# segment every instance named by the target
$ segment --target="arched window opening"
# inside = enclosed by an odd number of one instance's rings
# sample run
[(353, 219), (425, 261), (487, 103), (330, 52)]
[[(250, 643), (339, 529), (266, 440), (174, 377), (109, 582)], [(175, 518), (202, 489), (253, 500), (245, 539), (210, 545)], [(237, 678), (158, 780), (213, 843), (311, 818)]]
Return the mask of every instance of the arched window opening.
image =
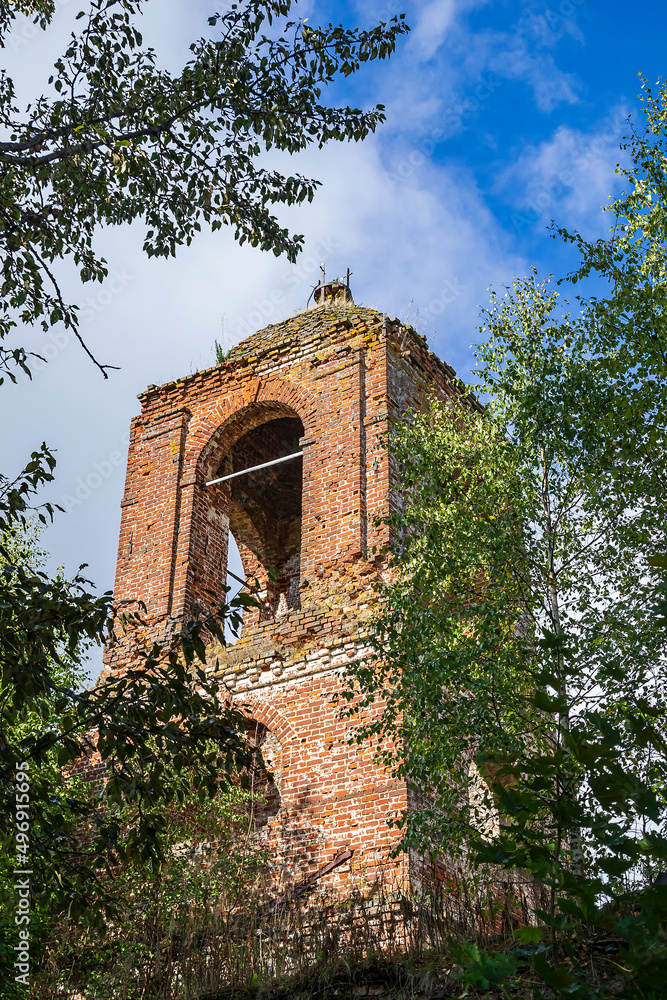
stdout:
[[(302, 460), (297, 458), (286, 462), (243, 474), (228, 481), (225, 485), (229, 493), (229, 528), (237, 543), (244, 569), (243, 577), (248, 580), (257, 574), (265, 586), (268, 613), (279, 616), (299, 607), (302, 503)], [(216, 476), (221, 477), (245, 470), (298, 452), (300, 439), (305, 432), (299, 417), (277, 415), (249, 431), (238, 439), (220, 463)]]
[[(261, 831), (278, 812), (281, 806), (280, 785), (282, 766), (282, 746), (273, 733), (263, 724), (253, 719), (245, 723), (251, 743), (260, 750), (265, 767), (255, 766), (250, 777), (250, 810), (255, 831)], [(269, 780), (270, 773), (273, 780)]]

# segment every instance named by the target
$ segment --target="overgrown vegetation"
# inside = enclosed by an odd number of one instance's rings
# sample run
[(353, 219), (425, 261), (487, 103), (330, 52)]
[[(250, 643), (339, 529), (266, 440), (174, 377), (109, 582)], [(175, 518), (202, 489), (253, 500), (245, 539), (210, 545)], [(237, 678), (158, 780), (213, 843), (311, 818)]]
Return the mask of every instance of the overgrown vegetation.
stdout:
[[(369, 976), (389, 992), (425, 993), (439, 982), (458, 993), (461, 989), (452, 945), (479, 947), (499, 937), (498, 928), (510, 928), (515, 902), (509, 895), (504, 901), (489, 890), (474, 895), (463, 881), (457, 897), (439, 892), (419, 896), (372, 873), (344, 891), (320, 889), (297, 897), (293, 879), (281, 869), (285, 861), (257, 842), (222, 840), (194, 846), (206, 824), (200, 825), (187, 820), (189, 851), (177, 850), (152, 877), (138, 868), (119, 868), (114, 874), (114, 891), (125, 896), (125, 902), (103, 936), (81, 932), (77, 924), (65, 921), (54, 929), (33, 982), (33, 997), (46, 1000), (60, 991), (69, 998), (83, 994), (87, 1000), (118, 1000), (187, 998), (298, 994), (332, 996), (363, 990)], [(247, 799), (232, 802), (238, 818), (247, 820)]]
[[(38, 454), (30, 469), (0, 495), (0, 559), (3, 578), (0, 654), (3, 672), (0, 687), (0, 822), (3, 908), (0, 920), (0, 980), (5, 996), (24, 987), (15, 983), (16, 903), (14, 869), (31, 868), (32, 941), (37, 950), (60, 913), (81, 921), (82, 926), (100, 932), (118, 911), (118, 900), (107, 877), (120, 862), (142, 864), (148, 872), (158, 868), (170, 843), (171, 804), (224, 795), (254, 763), (255, 751), (245, 734), (245, 717), (196, 664), (205, 662), (205, 640), (212, 634), (223, 644), (225, 622), (239, 623), (241, 609), (255, 601), (248, 593), (203, 611), (163, 642), (145, 643), (146, 630), (141, 615), (130, 610), (121, 619), (136, 649), (136, 659), (123, 676), (111, 676), (90, 687), (82, 685), (81, 657), (88, 641), (118, 642), (110, 616), (109, 598), (95, 599), (86, 591), (84, 578), (49, 577), (36, 561), (26, 508), (32, 492), (49, 477)], [(76, 774), (76, 765), (96, 753), (108, 777), (102, 788)], [(30, 774), (27, 803), (16, 776), (19, 763)]]
[[(388, 704), (381, 718), (360, 733), (383, 741), (382, 760), (425, 792), (424, 807), (402, 817), (403, 845), (437, 853), (473, 851), (475, 864), (493, 864), (508, 872), (528, 872), (550, 892), (549, 904), (534, 911), (541, 925), (517, 932), (519, 945), (505, 955), (459, 951), (467, 983), (521, 990), (528, 980), (538, 996), (606, 996), (607, 986), (590, 975), (587, 943), (599, 933), (612, 935), (623, 982), (613, 987), (625, 997), (662, 997), (667, 966), (667, 841), (666, 831), (667, 707), (665, 568), (667, 369), (665, 206), (667, 202), (667, 88), (646, 93), (646, 133), (631, 137), (632, 167), (624, 173), (630, 191), (610, 207), (615, 222), (610, 239), (589, 244), (576, 235), (562, 234), (583, 253), (574, 284), (598, 270), (611, 288), (607, 298), (580, 299), (574, 316), (544, 281), (519, 279), (483, 313), (478, 392), (489, 399), (483, 414), (471, 402), (439, 405), (393, 431), (392, 444), (406, 490), (406, 504), (388, 519), (394, 540), (390, 548), (395, 579), (385, 588), (371, 656), (353, 669), (349, 697), (361, 692), (363, 709), (381, 696)], [(476, 810), (465, 790), (471, 764), (486, 778), (487, 790)]]
[(229, 354), (229, 350), (226, 350), (216, 339), (214, 342), (214, 352), (215, 362), (217, 366), (221, 366), (226, 360)]

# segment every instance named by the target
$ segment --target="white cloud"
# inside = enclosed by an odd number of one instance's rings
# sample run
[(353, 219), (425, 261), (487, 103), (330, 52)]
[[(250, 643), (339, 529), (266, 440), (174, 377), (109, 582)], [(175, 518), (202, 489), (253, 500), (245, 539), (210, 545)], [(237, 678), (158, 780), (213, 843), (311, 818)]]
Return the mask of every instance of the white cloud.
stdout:
[(525, 23), (527, 35), (533, 39), (535, 43), (547, 48), (555, 48), (566, 34), (583, 45), (585, 41), (585, 37), (579, 26), (576, 15), (580, 12), (581, 6), (588, 0), (562, 0), (561, 4), (554, 4), (554, 8), (548, 6), (542, 11), (525, 11), (522, 18)]
[[(412, 34), (396, 56), (397, 71), (383, 81), (382, 99), (388, 110), (388, 129), (400, 142), (409, 134), (418, 147), (434, 136), (439, 143), (471, 126), (488, 99), (509, 81), (522, 81), (527, 87), (539, 112), (550, 113), (559, 105), (578, 103), (580, 83), (575, 75), (561, 69), (556, 60), (556, 46), (562, 35), (550, 30), (543, 14), (523, 11), (513, 24), (509, 17), (503, 31), (491, 26), (491, 9), (484, 0), (435, 0), (422, 6), (412, 5), (407, 18), (413, 25)], [(480, 6), (476, 28), (472, 29), (467, 15)], [(372, 12), (389, 16), (391, 10)]]
[(458, 33), (463, 30), (460, 24), (460, 15), (487, 4), (490, 0), (433, 0), (420, 8), (411, 37), (411, 47), (424, 59), (431, 59), (444, 42), (449, 39), (456, 27)]
[(576, 103), (578, 82), (576, 77), (559, 69), (551, 53), (532, 49), (524, 35), (518, 32), (514, 35), (505, 35), (495, 47), (496, 51), (489, 55), (488, 63), (490, 68), (501, 76), (510, 79), (523, 80), (532, 88), (536, 104), (540, 111), (549, 112), (562, 103)]
[(426, 59), (431, 58), (443, 42), (451, 26), (457, 11), (457, 7), (465, 9), (465, 4), (457, 4), (456, 0), (431, 0), (422, 10), (413, 32), (411, 41), (414, 47), (418, 49), (421, 56)]
[(498, 179), (497, 188), (516, 206), (515, 228), (520, 229), (534, 221), (547, 222), (553, 218), (560, 224), (575, 227), (588, 236), (602, 235), (611, 224), (602, 211), (602, 207), (619, 190), (620, 180), (614, 170), (622, 155), (618, 147), (624, 132), (626, 113), (620, 108), (591, 131), (587, 132), (560, 125), (550, 138), (535, 146), (526, 147), (513, 165), (506, 169)]

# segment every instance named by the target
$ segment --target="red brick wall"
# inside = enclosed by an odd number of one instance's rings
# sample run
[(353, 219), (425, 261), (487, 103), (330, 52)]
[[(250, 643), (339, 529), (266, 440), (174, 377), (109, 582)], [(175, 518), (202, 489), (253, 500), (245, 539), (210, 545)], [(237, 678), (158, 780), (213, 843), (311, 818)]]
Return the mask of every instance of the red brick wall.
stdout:
[[(353, 869), (371, 868), (395, 840), (386, 818), (407, 805), (406, 788), (373, 764), (371, 748), (348, 745), (349, 730), (333, 701), (345, 663), (360, 654), (374, 599), (373, 584), (382, 569), (381, 557), (372, 551), (387, 539), (374, 523), (401, 495), (381, 435), (410, 408), (423, 407), (431, 394), (458, 394), (454, 372), (429, 352), (423, 337), (376, 312), (353, 305), (319, 306), (257, 333), (233, 350), (224, 364), (142, 393), (140, 415), (133, 420), (114, 594), (117, 600), (145, 599), (156, 633), (199, 601), (207, 603), (206, 590), (220, 591), (226, 577), (227, 542), (230, 518), (247, 574), (265, 580), (270, 544), (288, 566), (278, 587), (292, 587), (289, 601), (270, 591), (270, 612), (246, 616), (242, 635), (236, 646), (211, 650), (211, 663), (218, 659), (226, 683), (271, 733), (281, 807), (266, 823), (265, 835), (280, 844), (304, 873), (327, 863), (342, 846), (354, 849)], [(255, 477), (207, 488), (206, 481), (260, 458), (284, 455), (296, 440), (303, 451), (302, 468), (288, 462)], [(107, 665), (120, 670), (131, 651), (120, 649)], [(346, 879), (351, 867), (342, 866), (329, 881)], [(301, 507), (295, 493), (302, 486)]]

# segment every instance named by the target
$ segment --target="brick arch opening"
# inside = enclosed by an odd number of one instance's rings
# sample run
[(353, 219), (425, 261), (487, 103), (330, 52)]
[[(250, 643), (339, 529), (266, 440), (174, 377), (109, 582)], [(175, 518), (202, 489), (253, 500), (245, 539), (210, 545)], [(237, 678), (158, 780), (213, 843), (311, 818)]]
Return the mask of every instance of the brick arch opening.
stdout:
[[(271, 614), (279, 615), (299, 606), (300, 580), (302, 501), (302, 460), (294, 460), (241, 475), (228, 482), (229, 529), (237, 542), (247, 579), (255, 575), (261, 578), (266, 590), (268, 608)], [(276, 416), (266, 422), (255, 426), (239, 438), (223, 458), (215, 474), (221, 477), (299, 452), (299, 442), (304, 432), (302, 421), (297, 416)]]
[(253, 827), (256, 832), (263, 830), (278, 813), (281, 807), (281, 783), (283, 764), (283, 749), (280, 740), (265, 724), (254, 718), (246, 721), (246, 729), (250, 742), (260, 750), (265, 767), (254, 767), (250, 776), (250, 793), (249, 810), (253, 823)]
[(299, 415), (283, 402), (261, 401), (250, 404), (231, 416), (214, 433), (202, 451), (198, 465), (200, 475), (207, 480), (243, 473), (215, 486), (202, 488), (198, 500), (200, 508), (193, 523), (203, 525), (204, 537), (203, 552), (201, 539), (194, 538), (191, 560), (195, 582), (208, 580), (217, 570), (210, 563), (209, 552), (218, 560), (217, 575), (220, 585), (227, 579), (229, 540), (230, 533), (237, 544), (246, 581), (258, 580), (265, 607), (264, 617), (279, 616), (299, 607), (300, 587), (303, 481), (301, 458), (249, 472), (244, 471), (299, 451), (305, 427)]
[(305, 419), (298, 411), (284, 402), (276, 399), (263, 399), (248, 403), (226, 417), (220, 416), (220, 425), (209, 428), (208, 439), (202, 448), (196, 460), (197, 477), (207, 481), (214, 477), (222, 458), (238, 439), (255, 428), (270, 421), (286, 417), (299, 418), (303, 423)]

